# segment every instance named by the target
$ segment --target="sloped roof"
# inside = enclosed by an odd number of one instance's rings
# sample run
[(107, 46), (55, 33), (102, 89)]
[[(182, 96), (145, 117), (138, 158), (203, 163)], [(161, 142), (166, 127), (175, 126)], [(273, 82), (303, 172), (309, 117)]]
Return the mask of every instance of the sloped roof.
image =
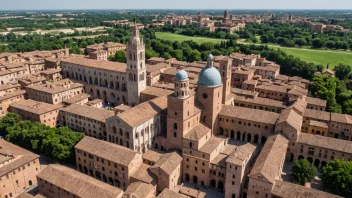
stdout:
[(123, 192), (122, 190), (86, 175), (75, 170), (61, 165), (51, 164), (38, 174), (37, 177), (44, 180), (49, 182), (58, 187), (80, 197), (89, 198), (95, 198), (99, 197), (110, 198), (115, 198), (121, 196)]
[(77, 149), (82, 150), (91, 154), (110, 161), (124, 166), (127, 166), (139, 155), (142, 155), (138, 153), (133, 151), (132, 150), (122, 146), (112, 143), (85, 136), (75, 147)]
[(288, 140), (279, 134), (275, 135), (268, 138), (257, 159), (249, 175), (247, 176), (257, 179), (257, 176), (260, 175), (262, 176), (271, 183), (274, 184), (275, 181), (278, 176), (278, 171), (280, 168), (285, 158), (286, 153), (288, 145)]
[(171, 175), (174, 170), (181, 164), (183, 158), (176, 152), (171, 152), (173, 153), (167, 153), (156, 163), (151, 167), (151, 169), (155, 169), (157, 168), (162, 170), (169, 175)]

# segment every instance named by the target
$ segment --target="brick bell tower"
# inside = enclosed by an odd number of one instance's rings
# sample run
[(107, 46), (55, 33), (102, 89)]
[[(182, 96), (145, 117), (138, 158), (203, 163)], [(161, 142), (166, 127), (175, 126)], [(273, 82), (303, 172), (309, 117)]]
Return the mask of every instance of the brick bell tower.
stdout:
[(139, 36), (139, 30), (135, 23), (133, 27), (132, 33), (129, 41), (127, 45), (126, 53), (127, 65), (127, 92), (128, 98), (127, 98), (129, 106), (134, 106), (139, 104), (139, 100), (140, 94), (146, 87), (146, 77), (145, 54), (145, 47), (143, 39), (141, 40)]
[(167, 126), (167, 137), (169, 144), (167, 149), (173, 148), (182, 149), (182, 141), (184, 136), (193, 126), (195, 124), (194, 119), (198, 119), (199, 121), (200, 113), (195, 111), (194, 104), (195, 99), (194, 92), (189, 89), (189, 79), (186, 71), (181, 68), (176, 74), (174, 81), (174, 94), (168, 96), (168, 103)]
[(229, 105), (232, 103), (228, 104), (226, 103), (230, 102), (228, 100), (228, 96), (230, 95), (231, 91), (231, 84), (232, 66), (232, 59), (227, 57), (226, 57), (220, 60), (220, 71), (223, 87), (223, 91), (222, 104), (226, 104)]

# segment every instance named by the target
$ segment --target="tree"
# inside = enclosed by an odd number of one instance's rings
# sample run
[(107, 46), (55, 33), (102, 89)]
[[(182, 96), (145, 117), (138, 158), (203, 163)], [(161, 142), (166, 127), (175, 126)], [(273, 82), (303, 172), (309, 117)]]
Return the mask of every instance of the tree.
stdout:
[(292, 168), (292, 174), (293, 182), (297, 184), (303, 185), (307, 182), (311, 182), (313, 180), (317, 170), (315, 166), (311, 165), (311, 164), (308, 160), (304, 159), (300, 159), (302, 160), (295, 160), (293, 165)]
[(341, 80), (345, 80), (350, 74), (352, 70), (351, 66), (349, 65), (342, 64), (340, 63), (337, 67), (336, 65), (334, 69), (336, 77), (340, 79)]
[(190, 53), (190, 54), (187, 61), (190, 62), (198, 61), (201, 60), (201, 53), (197, 50), (192, 50)]
[(116, 52), (114, 56), (114, 60), (118, 62), (125, 63), (127, 62), (126, 58), (126, 54), (124, 50), (120, 50)]
[(313, 40), (312, 43), (313, 48), (322, 48), (324, 45), (323, 41), (319, 38), (317, 38)]
[(22, 147), (47, 156), (59, 161), (74, 162), (75, 159), (74, 154), (74, 145), (82, 139), (84, 135), (83, 133), (75, 132), (66, 127), (52, 128), (38, 122), (24, 121), (20, 121), (20, 116), (17, 114), (9, 113), (0, 120), (1, 129), (5, 128), (4, 133), (6, 135), (5, 139), (10, 142), (17, 145)]
[(346, 161), (343, 159), (337, 159), (330, 161), (323, 169), (321, 176), (323, 187), (328, 190), (335, 194), (346, 197), (352, 197), (352, 161)]
[(0, 120), (0, 136), (5, 137), (7, 134), (7, 128), (13, 126), (18, 123), (21, 119), (21, 117), (17, 114), (9, 112)]
[(69, 52), (70, 50), (70, 53), (75, 54), (83, 54), (83, 52), (76, 46), (75, 45), (74, 47), (70, 48)]

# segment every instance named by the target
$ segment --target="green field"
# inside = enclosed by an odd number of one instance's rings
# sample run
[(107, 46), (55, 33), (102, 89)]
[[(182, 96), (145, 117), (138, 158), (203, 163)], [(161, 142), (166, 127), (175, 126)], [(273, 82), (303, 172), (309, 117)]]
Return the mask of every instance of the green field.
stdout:
[(269, 46), (269, 47), (277, 49), (279, 48), (283, 51), (291, 55), (298, 57), (302, 60), (325, 66), (329, 63), (329, 67), (332, 68), (340, 63), (342, 63), (352, 65), (352, 53), (350, 52), (337, 51), (321, 50), (306, 49), (294, 48), (289, 48), (274, 46)]
[[(320, 64), (326, 66), (329, 62), (330, 68), (331, 68), (341, 63), (352, 65), (352, 52), (347, 52), (336, 50), (337, 51), (331, 50), (318, 50), (303, 48), (289, 48), (283, 47), (276, 45), (267, 45), (271, 48), (277, 49), (280, 48), (280, 50), (284, 51), (289, 54), (298, 57), (302, 60), (307, 62), (311, 62), (316, 64)], [(157, 38), (168, 40), (181, 42), (185, 40), (192, 40), (198, 43), (209, 42), (209, 41), (218, 43), (221, 42), (221, 39), (210, 38), (200, 37), (193, 37), (181, 35), (176, 34), (167, 32), (157, 32), (156, 34)], [(245, 41), (241, 40), (241, 43), (247, 44)]]
[(177, 41), (181, 42), (187, 40), (192, 40), (200, 44), (206, 42), (210, 42), (219, 43), (222, 41), (224, 41), (224, 39), (211, 38), (201, 37), (194, 37), (181, 35), (168, 32), (156, 32), (156, 34), (157, 38), (164, 39), (164, 40)]

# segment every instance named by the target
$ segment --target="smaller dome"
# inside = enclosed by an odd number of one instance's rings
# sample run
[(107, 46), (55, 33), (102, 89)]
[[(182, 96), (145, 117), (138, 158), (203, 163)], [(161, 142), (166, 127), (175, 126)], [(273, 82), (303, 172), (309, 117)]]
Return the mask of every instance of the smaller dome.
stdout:
[(207, 60), (213, 60), (214, 58), (212, 54), (210, 53), (207, 58)]
[(176, 81), (187, 80), (188, 79), (188, 75), (186, 71), (182, 69), (180, 70), (176, 73), (175, 78)]

